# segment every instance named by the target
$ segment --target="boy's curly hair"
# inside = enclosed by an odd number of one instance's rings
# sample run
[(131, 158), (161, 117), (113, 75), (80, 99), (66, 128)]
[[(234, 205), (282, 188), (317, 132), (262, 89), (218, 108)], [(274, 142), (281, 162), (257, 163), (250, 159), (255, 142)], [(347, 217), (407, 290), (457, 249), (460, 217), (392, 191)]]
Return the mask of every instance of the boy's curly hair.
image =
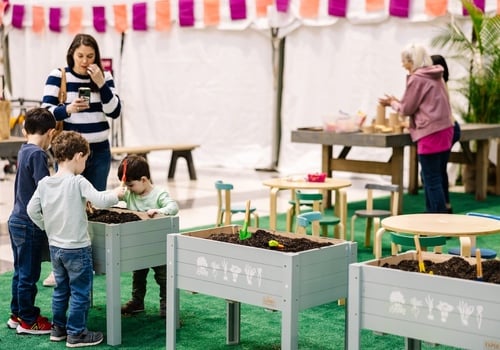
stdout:
[(74, 131), (63, 131), (58, 135), (56, 136), (52, 142), (51, 146), (55, 157), (58, 162), (61, 162), (67, 160), (71, 160), (76, 154), (81, 152), (84, 156), (90, 153), (90, 149), (88, 141), (80, 134)]

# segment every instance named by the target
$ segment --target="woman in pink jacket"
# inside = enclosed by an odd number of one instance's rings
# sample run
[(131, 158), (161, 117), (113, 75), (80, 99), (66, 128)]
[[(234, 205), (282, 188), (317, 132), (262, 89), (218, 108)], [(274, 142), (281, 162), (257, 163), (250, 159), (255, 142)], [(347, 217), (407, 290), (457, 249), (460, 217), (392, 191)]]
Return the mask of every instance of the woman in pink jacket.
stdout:
[(391, 106), (398, 114), (410, 116), (410, 134), (413, 141), (417, 143), (417, 151), (421, 169), (421, 173), (426, 201), (426, 212), (433, 213), (447, 213), (445, 194), (442, 186), (443, 180), (443, 174), (446, 170), (448, 155), (452, 143), (453, 131), (452, 115), (448, 92), (443, 77), (443, 67), (433, 64), (431, 58), (423, 46), (411, 44), (401, 52), (402, 65), (408, 72), (406, 87), (403, 97), (399, 100), (392, 96), (387, 95), (379, 99), (379, 103), (385, 106)]

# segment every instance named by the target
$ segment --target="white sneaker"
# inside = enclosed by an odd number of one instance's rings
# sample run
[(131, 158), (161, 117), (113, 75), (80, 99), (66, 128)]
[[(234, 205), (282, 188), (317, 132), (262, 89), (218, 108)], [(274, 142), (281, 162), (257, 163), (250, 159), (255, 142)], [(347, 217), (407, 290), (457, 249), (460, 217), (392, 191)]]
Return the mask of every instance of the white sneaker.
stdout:
[(43, 286), (48, 287), (55, 287), (56, 285), (56, 283), (54, 275), (52, 271), (51, 271), (49, 275), (47, 276), (43, 282)]

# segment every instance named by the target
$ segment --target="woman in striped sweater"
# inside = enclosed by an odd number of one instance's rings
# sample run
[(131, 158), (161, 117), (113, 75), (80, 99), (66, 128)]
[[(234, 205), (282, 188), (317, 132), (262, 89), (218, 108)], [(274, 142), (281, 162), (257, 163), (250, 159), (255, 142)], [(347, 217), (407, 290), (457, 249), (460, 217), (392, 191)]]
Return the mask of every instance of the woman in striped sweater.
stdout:
[[(64, 103), (59, 103), (59, 95), (62, 74), (60, 69), (52, 70), (46, 81), (43, 95), (42, 106), (48, 108), (54, 115), (57, 121), (64, 121), (64, 130), (71, 130), (79, 132), (89, 142), (91, 153), (87, 161), (85, 169), (82, 175), (90, 181), (97, 190), (102, 191), (106, 189), (107, 179), (111, 164), (111, 158), (109, 138), (110, 128), (107, 118), (119, 118), (121, 111), (120, 97), (116, 94), (114, 81), (111, 73), (103, 70), (99, 48), (95, 39), (87, 34), (77, 34), (73, 40), (67, 52), (66, 60), (68, 65), (65, 69), (66, 85), (66, 99)], [(78, 92), (80, 87), (91, 88), (90, 101), (79, 96)]]

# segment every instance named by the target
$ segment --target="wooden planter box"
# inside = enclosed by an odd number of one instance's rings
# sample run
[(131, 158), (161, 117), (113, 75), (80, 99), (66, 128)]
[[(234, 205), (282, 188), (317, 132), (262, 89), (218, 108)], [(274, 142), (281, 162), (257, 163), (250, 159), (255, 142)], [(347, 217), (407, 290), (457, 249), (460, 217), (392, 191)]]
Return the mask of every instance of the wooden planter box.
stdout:
[[(420, 349), (420, 341), (422, 341), (468, 349), (500, 349), (500, 305), (499, 300), (500, 286), (495, 284), (399, 270), (380, 267), (385, 263), (397, 264), (402, 260), (416, 260), (416, 252), (410, 251), (396, 256), (354, 264), (349, 266), (348, 327), (348, 349), (360, 349), (360, 329), (366, 329), (406, 337), (406, 349)], [(451, 255), (427, 253), (423, 252), (423, 259), (439, 262), (451, 259)], [(468, 258), (470, 264), (475, 264), (475, 260)]]
[[(282, 312), (281, 333), (281, 347), (288, 350), (298, 348), (298, 315), (300, 311), (347, 297), (348, 265), (357, 260), (357, 243), (336, 239), (332, 240), (307, 236), (311, 240), (334, 243), (334, 245), (297, 253), (288, 253), (222, 242), (206, 239), (212, 233), (232, 233), (234, 228), (237, 233), (240, 227), (225, 226), (206, 230), (170, 235), (167, 239), (168, 280), (167, 287), (168, 302), (167, 325), (167, 349), (175, 349), (179, 310), (178, 289), (206, 294), (228, 300), (227, 329), (227, 344), (239, 344), (239, 307), (241, 302)], [(290, 237), (298, 235), (270, 231), (274, 234)], [(255, 232), (256, 228), (249, 228), (249, 232)]]
[(108, 224), (97, 222), (89, 222), (89, 231), (92, 242), (94, 271), (98, 274), (106, 273), (106, 306), (107, 340), (108, 345), (121, 345), (121, 302), (120, 277), (121, 273), (166, 264), (166, 242), (167, 234), (179, 232), (179, 218), (175, 216), (159, 216), (151, 219), (143, 212), (134, 212), (144, 220), (118, 224)]

